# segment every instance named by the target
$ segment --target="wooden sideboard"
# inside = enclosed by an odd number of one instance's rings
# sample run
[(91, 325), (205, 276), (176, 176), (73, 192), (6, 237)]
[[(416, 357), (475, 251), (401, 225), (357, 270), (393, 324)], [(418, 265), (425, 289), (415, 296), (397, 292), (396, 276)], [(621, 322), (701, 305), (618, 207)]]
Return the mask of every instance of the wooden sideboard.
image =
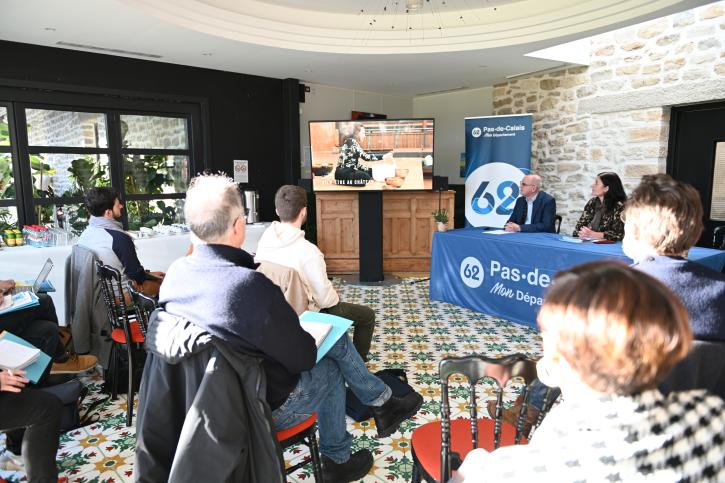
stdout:
[[(388, 272), (429, 272), (432, 240), (436, 225), (431, 213), (438, 208), (439, 193), (428, 191), (407, 191), (405, 192), (383, 192), (383, 271)], [(317, 230), (317, 240), (320, 250), (324, 253), (328, 273), (353, 273), (359, 271), (359, 252), (358, 193), (338, 192), (323, 193), (319, 191), (316, 196)], [(447, 209), (450, 215), (448, 229), (454, 227), (454, 191), (445, 191), (440, 194), (441, 207)]]

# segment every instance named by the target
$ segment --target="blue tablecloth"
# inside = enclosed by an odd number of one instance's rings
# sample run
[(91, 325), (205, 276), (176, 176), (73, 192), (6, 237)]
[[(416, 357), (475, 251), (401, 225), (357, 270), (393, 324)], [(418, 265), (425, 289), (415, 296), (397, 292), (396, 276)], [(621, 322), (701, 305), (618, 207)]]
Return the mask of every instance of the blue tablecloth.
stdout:
[[(486, 233), (481, 227), (434, 233), (432, 251), (430, 292), (430, 299), (448, 302), (484, 313), (494, 315), (535, 328), (536, 316), (541, 305), (544, 292), (556, 272), (562, 269), (586, 262), (606, 258), (632, 263), (623, 253), (621, 243), (610, 244), (572, 243), (563, 241), (561, 235), (546, 233), (515, 233), (500, 235)], [(725, 264), (725, 251), (694, 247), (689, 254), (690, 259), (720, 272)]]

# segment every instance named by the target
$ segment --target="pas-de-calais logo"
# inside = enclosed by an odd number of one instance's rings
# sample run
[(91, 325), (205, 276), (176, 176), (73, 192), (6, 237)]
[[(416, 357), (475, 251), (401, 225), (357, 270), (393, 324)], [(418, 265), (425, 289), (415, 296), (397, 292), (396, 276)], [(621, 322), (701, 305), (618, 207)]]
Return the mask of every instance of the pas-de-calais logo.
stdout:
[(464, 284), (471, 288), (477, 288), (483, 283), (484, 277), (484, 271), (481, 263), (477, 258), (468, 256), (462, 261), (460, 267), (460, 277)]
[(482, 131), (480, 127), (474, 127), (472, 131), (472, 136), (475, 138), (481, 137)]

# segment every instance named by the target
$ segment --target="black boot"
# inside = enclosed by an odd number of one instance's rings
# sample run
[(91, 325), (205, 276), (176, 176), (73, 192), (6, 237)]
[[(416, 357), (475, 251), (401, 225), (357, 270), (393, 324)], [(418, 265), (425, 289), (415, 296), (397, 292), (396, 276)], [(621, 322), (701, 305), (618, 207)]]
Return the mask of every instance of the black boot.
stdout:
[(411, 392), (402, 397), (397, 397), (392, 395), (386, 403), (379, 407), (371, 407), (379, 438), (386, 437), (396, 432), (402, 422), (416, 414), (420, 408), (423, 402), (422, 396), (415, 392)]
[(348, 460), (344, 463), (339, 464), (322, 454), (322, 464), (324, 483), (346, 483), (361, 479), (367, 475), (373, 464), (373, 457), (371, 452), (365, 448), (352, 454)]

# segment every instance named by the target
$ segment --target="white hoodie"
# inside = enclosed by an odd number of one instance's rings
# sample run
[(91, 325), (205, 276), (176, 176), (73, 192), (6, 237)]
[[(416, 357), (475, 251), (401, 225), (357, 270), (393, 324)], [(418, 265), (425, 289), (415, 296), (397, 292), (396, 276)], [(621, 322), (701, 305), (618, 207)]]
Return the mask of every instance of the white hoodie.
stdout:
[(279, 264), (296, 270), (300, 276), (308, 293), (311, 297), (310, 310), (317, 310), (334, 306), (339, 303), (339, 297), (327, 276), (326, 267), (324, 256), (317, 246), (305, 239), (303, 230), (298, 229), (290, 224), (275, 221), (265, 231), (259, 240), (255, 257), (256, 262), (267, 261)]

